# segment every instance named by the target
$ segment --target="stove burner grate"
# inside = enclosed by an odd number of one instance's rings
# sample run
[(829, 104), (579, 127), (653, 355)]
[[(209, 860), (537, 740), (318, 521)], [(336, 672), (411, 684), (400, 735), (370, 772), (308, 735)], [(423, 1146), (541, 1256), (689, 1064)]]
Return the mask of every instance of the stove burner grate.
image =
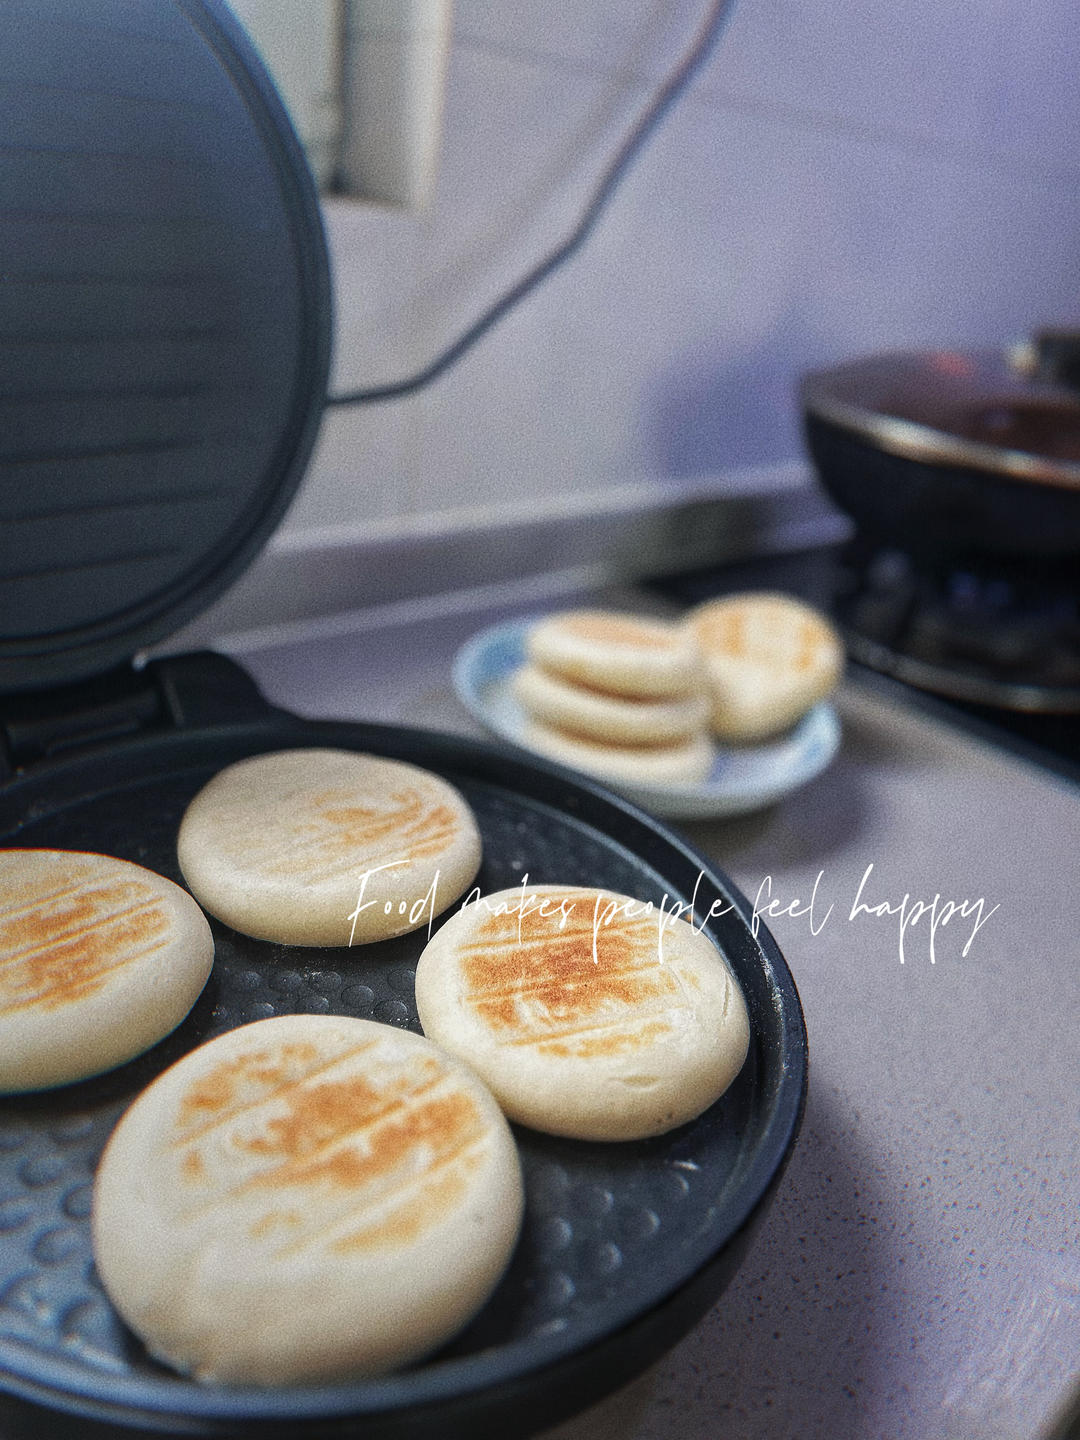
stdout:
[(1042, 565), (1038, 573), (999, 565), (988, 568), (963, 564), (937, 570), (920, 567), (899, 549), (869, 549), (857, 540), (841, 556), (833, 609), (852, 657), (874, 669), (940, 695), (1019, 711), (1066, 714), (1080, 712), (1080, 595), (1073, 572)]

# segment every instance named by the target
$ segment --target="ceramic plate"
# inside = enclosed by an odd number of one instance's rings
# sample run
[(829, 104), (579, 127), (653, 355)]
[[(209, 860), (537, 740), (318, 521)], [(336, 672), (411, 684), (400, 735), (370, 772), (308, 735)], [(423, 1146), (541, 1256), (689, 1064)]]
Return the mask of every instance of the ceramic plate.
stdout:
[[(832, 761), (841, 740), (838, 715), (830, 704), (824, 701), (809, 711), (792, 731), (769, 743), (736, 748), (717, 745), (711, 772), (704, 782), (655, 784), (605, 780), (610, 787), (652, 813), (669, 818), (704, 819), (744, 814), (771, 804), (818, 775)], [(494, 734), (529, 751), (525, 737), (526, 717), (511, 692), (510, 677), (525, 660), (525, 637), (534, 619), (525, 619), (492, 627), (477, 634), (457, 653), (453, 675), (456, 693), (472, 714)]]

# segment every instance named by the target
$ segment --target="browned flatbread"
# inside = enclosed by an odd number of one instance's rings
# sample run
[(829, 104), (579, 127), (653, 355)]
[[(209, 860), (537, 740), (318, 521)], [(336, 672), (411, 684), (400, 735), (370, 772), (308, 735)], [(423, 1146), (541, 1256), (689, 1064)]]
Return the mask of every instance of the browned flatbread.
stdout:
[(704, 693), (671, 699), (640, 699), (603, 693), (551, 674), (528, 663), (515, 672), (512, 681), (513, 694), (527, 715), (537, 722), (593, 743), (621, 746), (662, 746), (680, 743), (705, 734), (709, 707)]
[(382, 1373), (431, 1351), (467, 1322), (491, 1293), (510, 1258), (521, 1222), (523, 1194), (517, 1150), (492, 1096), (468, 1069), (420, 1036), (369, 1021), (333, 1016), (288, 1016), (239, 1027), (194, 1051), (156, 1080), (125, 1113), (108, 1144), (96, 1175), (92, 1221), (95, 1262), (111, 1301), (155, 1356), (199, 1380), (276, 1385)]
[(207, 920), (192, 897), (168, 879), (131, 863), (95, 853), (17, 849), (0, 851), (0, 1092), (42, 1089), (67, 1083), (116, 1067), (157, 1043), (183, 1020), (202, 991), (212, 968), (215, 946)]
[(633, 746), (604, 744), (566, 733), (535, 721), (528, 721), (522, 728), (521, 739), (539, 754), (613, 784), (652, 785), (695, 784), (707, 779), (715, 759), (715, 749), (707, 736), (701, 734), (671, 743), (646, 746)]
[(836, 688), (845, 662), (842, 643), (832, 624), (819, 611), (785, 594), (741, 593), (705, 603), (689, 613), (684, 624), (703, 654), (711, 701), (710, 724), (716, 737), (732, 743), (747, 743), (768, 738), (792, 726), (806, 711)]
[(701, 689), (700, 660), (691, 637), (678, 626), (655, 620), (611, 611), (579, 610), (555, 614), (536, 623), (525, 638), (528, 657), (542, 669), (571, 681), (611, 694), (641, 698), (686, 697)]
[(628, 1140), (660, 1134), (697, 1116), (722, 1094), (742, 1066), (749, 1040), (748, 1014), (734, 975), (710, 939), (691, 924), (628, 897), (585, 888), (543, 885), (500, 892), (464, 907), (443, 924), (423, 952), (416, 972), (416, 1002), (424, 1032), (470, 1064), (488, 1085), (509, 1118), (550, 1133), (590, 1140)]
[(235, 929), (259, 939), (309, 946), (344, 946), (388, 938), (424, 926), (465, 891), (480, 865), (481, 843), (475, 819), (460, 793), (440, 777), (413, 765), (355, 752), (329, 749), (298, 749), (255, 756), (225, 768), (197, 794), (185, 812), (178, 837), (178, 859), (186, 881), (205, 908)]

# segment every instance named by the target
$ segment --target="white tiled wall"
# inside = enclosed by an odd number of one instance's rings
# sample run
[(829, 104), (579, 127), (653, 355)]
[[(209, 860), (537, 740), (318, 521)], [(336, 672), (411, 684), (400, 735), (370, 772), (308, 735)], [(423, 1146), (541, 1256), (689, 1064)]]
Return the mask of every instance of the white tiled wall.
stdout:
[[(292, 531), (329, 525), (388, 527), (431, 512), (535, 502), (641, 480), (663, 484), (793, 457), (800, 449), (792, 386), (803, 368), (886, 347), (1007, 342), (1041, 323), (1080, 322), (1080, 9), (1069, 0), (907, 0), (738, 0), (729, 29), (705, 72), (649, 145), (584, 251), (427, 393), (388, 405), (328, 412), (314, 463), (286, 523)], [(456, 0), (437, 200), (422, 217), (337, 201), (326, 206), (338, 297), (335, 387), (351, 387), (401, 376), (433, 353), (564, 230), (623, 128), (699, 22), (702, 0), (547, 0), (543, 5)]]

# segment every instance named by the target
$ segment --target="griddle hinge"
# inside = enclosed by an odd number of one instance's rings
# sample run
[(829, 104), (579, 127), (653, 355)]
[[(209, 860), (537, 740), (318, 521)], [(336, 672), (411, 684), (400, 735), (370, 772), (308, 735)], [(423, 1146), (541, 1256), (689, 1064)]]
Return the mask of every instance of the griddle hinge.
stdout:
[(9, 695), (0, 699), (0, 780), (62, 754), (108, 744), (143, 732), (231, 723), (264, 717), (272, 711), (249, 675), (236, 663), (214, 652), (202, 651), (156, 659), (138, 668), (130, 663), (89, 679), (50, 689)]

